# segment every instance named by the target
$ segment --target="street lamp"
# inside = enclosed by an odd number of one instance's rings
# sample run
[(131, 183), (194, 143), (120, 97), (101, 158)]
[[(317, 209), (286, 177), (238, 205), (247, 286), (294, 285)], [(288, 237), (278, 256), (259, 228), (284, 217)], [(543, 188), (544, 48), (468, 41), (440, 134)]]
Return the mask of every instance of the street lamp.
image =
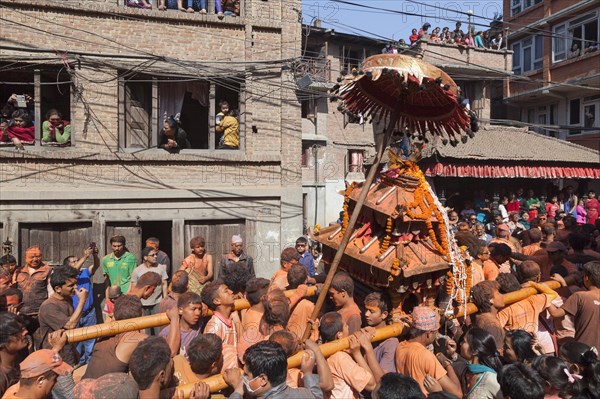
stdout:
[(472, 27), (472, 18), (474, 14), (473, 10), (467, 10), (468, 20), (468, 31), (467, 33), (471, 32), (471, 34), (473, 30)]

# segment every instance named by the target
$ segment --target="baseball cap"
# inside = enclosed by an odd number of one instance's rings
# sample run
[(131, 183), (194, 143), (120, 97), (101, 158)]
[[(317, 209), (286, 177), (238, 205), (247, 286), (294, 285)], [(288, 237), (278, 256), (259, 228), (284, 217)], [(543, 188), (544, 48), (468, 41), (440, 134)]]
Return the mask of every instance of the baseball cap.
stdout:
[(549, 253), (561, 251), (562, 252), (566, 252), (567, 250), (566, 246), (561, 242), (557, 241), (553, 241), (547, 245), (546, 249)]
[(29, 355), (24, 361), (20, 363), (21, 378), (34, 378), (40, 376), (49, 371), (53, 371), (60, 376), (65, 376), (72, 373), (73, 369), (70, 365), (64, 362), (59, 354), (49, 349), (41, 349)]
[(126, 373), (119, 373), (115, 372), (104, 375), (96, 379), (83, 379), (74, 387), (73, 394), (73, 398), (100, 399), (110, 399), (114, 398), (125, 399), (137, 399), (139, 394), (139, 389), (135, 380)]
[(413, 327), (420, 330), (425, 331), (434, 331), (439, 329), (440, 325), (440, 317), (438, 313), (434, 309), (424, 306), (418, 306), (413, 309), (412, 317), (413, 323)]

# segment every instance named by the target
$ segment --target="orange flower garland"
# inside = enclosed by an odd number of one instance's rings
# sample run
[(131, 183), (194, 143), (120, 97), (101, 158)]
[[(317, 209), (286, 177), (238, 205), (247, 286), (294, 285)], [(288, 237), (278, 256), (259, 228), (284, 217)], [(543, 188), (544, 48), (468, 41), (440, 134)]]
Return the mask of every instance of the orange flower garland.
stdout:
[(351, 193), (354, 189), (356, 185), (356, 182), (354, 182), (348, 186), (345, 191), (344, 196), (343, 213), (342, 224), (342, 228), (339, 236), (343, 236), (348, 226), (349, 222), (349, 214), (348, 210), (349, 206), (349, 197)]
[(386, 235), (383, 240), (382, 244), (380, 248), (379, 255), (383, 254), (389, 247), (390, 242), (391, 238), (390, 233), (391, 235), (393, 224), (393, 219), (389, 216), (386, 223)]

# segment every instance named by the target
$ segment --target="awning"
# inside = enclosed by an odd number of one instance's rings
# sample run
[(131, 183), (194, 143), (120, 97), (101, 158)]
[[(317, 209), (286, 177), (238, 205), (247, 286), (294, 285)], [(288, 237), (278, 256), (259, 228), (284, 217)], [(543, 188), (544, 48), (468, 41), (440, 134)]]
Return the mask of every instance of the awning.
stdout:
[(425, 172), (426, 176), (431, 177), (463, 177), (486, 178), (540, 178), (545, 179), (568, 178), (581, 178), (600, 179), (600, 167), (571, 167), (508, 165), (453, 164), (438, 163), (427, 165)]

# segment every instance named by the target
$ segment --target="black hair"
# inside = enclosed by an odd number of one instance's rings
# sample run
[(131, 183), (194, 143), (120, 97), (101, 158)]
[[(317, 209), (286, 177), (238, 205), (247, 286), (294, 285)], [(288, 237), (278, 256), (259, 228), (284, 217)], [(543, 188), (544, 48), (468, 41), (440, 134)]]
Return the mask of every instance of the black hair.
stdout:
[(427, 399), (459, 399), (458, 397), (454, 395), (447, 392), (439, 391), (440, 392), (436, 392), (430, 393), (427, 397)]
[(364, 302), (365, 305), (369, 304), (375, 304), (379, 308), (382, 313), (387, 311), (388, 315), (385, 321), (387, 322), (391, 320), (391, 315), (393, 307), (389, 294), (385, 291), (382, 292), (372, 292), (365, 297)]
[(76, 279), (79, 271), (71, 267), (59, 266), (53, 267), (52, 273), (50, 277), (50, 283), (52, 288), (54, 289), (58, 286), (62, 286), (72, 279)]
[(151, 247), (144, 247), (141, 254), (142, 256), (142, 260), (144, 260), (144, 257), (148, 256), (151, 251), (156, 251), (158, 254), (158, 252), (155, 248)]
[(312, 250), (317, 250), (320, 254), (322, 251), (322, 245), (321, 243), (317, 241), (313, 241), (310, 246), (311, 251)]
[(577, 396), (584, 388), (583, 382), (578, 379), (573, 378), (573, 380), (569, 381), (569, 375), (568, 364), (563, 360), (554, 356), (540, 356), (533, 359), (532, 366), (549, 385), (558, 391), (561, 397), (565, 397)]
[(571, 247), (574, 251), (580, 252), (584, 250), (585, 247), (588, 243), (588, 237), (578, 232), (573, 232), (568, 235), (568, 242)]
[(244, 354), (243, 359), (246, 366), (254, 378), (264, 374), (272, 385), (270, 386), (276, 386), (285, 382), (287, 374), (287, 358), (285, 352), (281, 346), (277, 343), (269, 341), (262, 341), (249, 347)]
[(416, 380), (409, 376), (394, 372), (390, 372), (383, 375), (381, 378), (377, 393), (378, 398), (383, 399), (426, 399), (422, 392), (419, 385)]
[(495, 258), (496, 256), (510, 257), (511, 253), (512, 253), (511, 248), (506, 244), (500, 243), (493, 246), (490, 245), (489, 247), (492, 248), (491, 253), (491, 257)]
[(587, 384), (587, 397), (596, 398), (600, 397), (600, 363), (597, 355), (593, 348), (586, 344), (576, 341), (567, 341), (559, 349), (559, 354), (569, 362), (577, 364), (582, 370), (582, 375), (584, 378), (584, 383)]
[(543, 380), (537, 372), (523, 363), (517, 362), (517, 363), (506, 365), (502, 368), (497, 378), (504, 396), (513, 399), (544, 399), (545, 393), (543, 385)]
[(12, 255), (8, 254), (1, 257), (0, 258), (0, 265), (5, 265), (17, 262), (15, 257)]
[(189, 277), (188, 273), (184, 270), (180, 270), (173, 274), (171, 285), (171, 289), (173, 293), (181, 294), (185, 293), (188, 289), (189, 281)]
[(289, 247), (284, 249), (281, 253), (280, 258), (280, 264), (283, 265), (283, 263), (291, 262), (292, 260), (296, 260), (297, 262), (300, 258), (300, 255), (296, 249), (292, 247)]
[(177, 307), (182, 309), (191, 304), (202, 304), (203, 302), (201, 296), (192, 291), (188, 291), (180, 295), (177, 301)]
[(76, 258), (76, 256), (72, 255), (68, 255), (70, 256), (65, 257), (62, 262), (62, 266), (70, 266), (69, 264), (69, 260), (72, 258)]
[(25, 323), (21, 317), (10, 312), (2, 312), (0, 315), (0, 350), (7, 344), (10, 342), (11, 338), (22, 332), (25, 327)]
[(270, 283), (269, 279), (261, 278), (253, 278), (248, 281), (246, 285), (246, 298), (249, 302), (251, 306), (253, 306), (259, 303), (261, 299), (261, 297), (267, 293)]
[(24, 122), (25, 127), (29, 127), (32, 123), (32, 119), (30, 113), (25, 110), (21, 109), (17, 109), (11, 115), (12, 119), (19, 118), (21, 118)]
[(520, 289), (521, 287), (518, 280), (516, 276), (511, 273), (499, 273), (495, 281), (499, 284), (499, 293), (504, 294), (516, 291)]
[(201, 301), (211, 310), (216, 310), (216, 306), (213, 301), (218, 297), (218, 292), (223, 282), (219, 280), (215, 280), (206, 284), (203, 288), (201, 294)]
[(245, 292), (246, 284), (253, 276), (252, 272), (249, 266), (244, 262), (234, 262), (225, 265), (222, 270), (220, 277), (223, 281), (224, 284), (236, 294)]
[(489, 280), (484, 280), (472, 287), (471, 291), (471, 295), (473, 303), (477, 306), (479, 313), (487, 313), (491, 311), (492, 305), (490, 301), (493, 297), (495, 290), (498, 290), (499, 286), (497, 282)]
[(123, 295), (114, 301), (114, 310), (113, 314), (115, 320), (125, 320), (143, 316), (143, 307), (140, 298), (132, 295)]
[(497, 346), (493, 336), (485, 330), (480, 328), (475, 327), (470, 329), (464, 334), (461, 337), (459, 344), (465, 340), (468, 342), (470, 352), (477, 356), (479, 364), (484, 365), (498, 372), (502, 369), (502, 364), (499, 355)]
[(293, 289), (297, 288), (300, 284), (305, 284), (308, 275), (307, 268), (300, 264), (296, 264), (291, 266), (287, 273), (288, 289)]
[(162, 277), (157, 273), (152, 271), (148, 271), (139, 277), (137, 282), (136, 283), (136, 288), (142, 288), (147, 286), (158, 287), (162, 282)]
[(348, 274), (344, 272), (339, 272), (334, 275), (331, 285), (331, 289), (332, 288), (339, 292), (345, 291), (349, 297), (353, 297), (354, 289), (354, 282)]
[(466, 246), (468, 251), (470, 255), (475, 256), (479, 254), (480, 248), (484, 248), (487, 246), (483, 242), (476, 237), (473, 233), (469, 232), (455, 232), (455, 238), (459, 246)]
[(38, 379), (42, 376), (47, 380), (54, 380), (58, 378), (58, 374), (56, 374), (53, 370), (49, 370), (39, 376), (28, 378), (20, 378), (18, 383), (22, 386), (27, 387), (31, 387), (35, 384), (36, 384)]
[(506, 336), (510, 339), (513, 349), (517, 358), (517, 361), (531, 363), (533, 359), (537, 356), (533, 351), (533, 336), (528, 332), (524, 330), (518, 329), (513, 330), (506, 331)]
[(344, 323), (342, 318), (340, 314), (336, 312), (328, 312), (323, 315), (320, 320), (319, 329), (319, 333), (321, 338), (324, 343), (332, 341), (337, 339), (337, 334), (343, 330)]
[(120, 243), (124, 245), (126, 244), (126, 240), (124, 236), (122, 235), (114, 235), (116, 236), (112, 236), (109, 241), (110, 244), (115, 243), (115, 242)]
[(302, 236), (298, 237), (295, 243), (298, 244), (308, 244), (308, 241), (306, 237)]
[(168, 117), (163, 121), (171, 128), (175, 128), (176, 130), (179, 126), (179, 121), (174, 117), (176, 116), (172, 115)]
[(137, 383), (140, 390), (145, 390), (149, 388), (156, 377), (161, 371), (165, 370), (171, 361), (171, 351), (165, 339), (162, 337), (151, 336), (140, 342), (135, 349), (132, 354), (129, 361), (129, 369), (132, 376)]
[(208, 374), (211, 370), (213, 364), (217, 363), (222, 356), (222, 340), (216, 335), (212, 333), (207, 333), (202, 335), (199, 335), (193, 339), (188, 346), (186, 351), (192, 371), (197, 374)]
[(600, 261), (597, 260), (588, 262), (583, 265), (584, 272), (584, 276), (588, 277), (593, 286), (600, 288)]
[(52, 115), (56, 115), (61, 119), (63, 119), (63, 116), (61, 112), (60, 112), (56, 109), (50, 109), (46, 114), (45, 116), (46, 120), (49, 120)]

